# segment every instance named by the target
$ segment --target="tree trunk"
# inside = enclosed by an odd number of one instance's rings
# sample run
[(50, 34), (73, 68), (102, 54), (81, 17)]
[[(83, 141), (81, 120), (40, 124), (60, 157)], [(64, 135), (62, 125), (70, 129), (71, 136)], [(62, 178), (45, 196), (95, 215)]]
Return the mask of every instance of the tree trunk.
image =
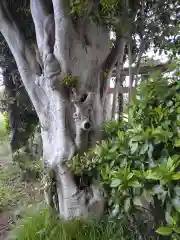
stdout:
[(19, 122), (20, 118), (18, 109), (17, 105), (16, 96), (16, 89), (14, 84), (12, 78), (9, 73), (6, 69), (3, 73), (5, 89), (7, 96), (7, 108), (8, 114), (9, 126), (11, 130), (11, 139), (10, 143), (12, 152), (14, 152), (18, 149), (20, 145), (19, 128)]
[(115, 82), (113, 96), (112, 108), (111, 117), (111, 121), (115, 120), (116, 109), (117, 105), (117, 96), (118, 88), (119, 82), (118, 84), (118, 80), (116, 77)]
[(114, 90), (113, 97), (112, 114), (111, 119), (114, 120), (115, 120), (115, 114), (117, 109), (118, 95), (121, 89), (120, 89), (122, 84), (121, 81), (122, 78), (121, 75), (122, 70), (123, 66), (123, 62), (124, 52), (126, 41), (124, 41), (126, 40), (122, 41), (121, 46), (121, 53), (120, 57), (117, 61), (116, 72), (116, 77)]
[(121, 75), (119, 83), (118, 99), (118, 121), (120, 121), (122, 119), (123, 115), (124, 102), (123, 91), (123, 87), (124, 77)]
[[(67, 219), (71, 219), (76, 217), (101, 216), (104, 208), (104, 199), (98, 181), (91, 179), (90, 184), (85, 188), (77, 184), (76, 178), (66, 165), (66, 162), (71, 160), (77, 153), (82, 153), (93, 147), (96, 141), (101, 141), (101, 129), (103, 120), (102, 105), (102, 92), (100, 92), (101, 85), (102, 69), (112, 70), (114, 66), (107, 61), (108, 56), (112, 56), (110, 49), (110, 42), (108, 29), (105, 27), (86, 20), (84, 21), (83, 26), (84, 32), (80, 34), (82, 27), (79, 22), (73, 23), (69, 13), (67, 1), (61, 0), (52, 0), (54, 12), (48, 16), (43, 5), (46, 1), (38, 0), (31, 0), (31, 10), (36, 32), (36, 36), (38, 51), (36, 49), (36, 55), (38, 55), (38, 62), (35, 56), (35, 52), (27, 43), (18, 29), (15, 23), (11, 18), (6, 6), (0, 3), (0, 28), (15, 58), (22, 80), (30, 98), (35, 108), (40, 121), (43, 146), (43, 157), (50, 181), (46, 181), (45, 192), (46, 201), (58, 211), (61, 217)], [(112, 49), (115, 58), (118, 53)], [(108, 63), (110, 69), (106, 68), (105, 63)]]
[(132, 99), (132, 92), (133, 80), (132, 65), (132, 47), (131, 38), (128, 44), (128, 51), (129, 67), (129, 91), (128, 102), (130, 103)]

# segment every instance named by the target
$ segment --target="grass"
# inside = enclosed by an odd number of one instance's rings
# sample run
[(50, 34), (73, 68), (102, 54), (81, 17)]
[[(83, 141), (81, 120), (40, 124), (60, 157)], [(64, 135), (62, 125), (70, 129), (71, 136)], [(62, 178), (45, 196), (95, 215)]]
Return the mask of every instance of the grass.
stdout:
[[(13, 225), (8, 237), (9, 240), (129, 240), (134, 239), (131, 232), (125, 233), (126, 229), (118, 222), (105, 222), (97, 223), (93, 222), (71, 221), (66, 222), (57, 218), (49, 209), (45, 208), (45, 204), (38, 204), (43, 201), (43, 197), (39, 190), (40, 188), (40, 182), (36, 181), (30, 182), (22, 181), (20, 170), (18, 165), (14, 165), (10, 157), (11, 153), (9, 143), (9, 139), (5, 131), (3, 119), (0, 118), (0, 218), (2, 212), (11, 215), (15, 225)], [(28, 161), (25, 155), (21, 155), (21, 162)], [(29, 169), (29, 166), (23, 165)]]
[(5, 126), (4, 120), (2, 116), (0, 116), (0, 164), (3, 160), (4, 163), (4, 161), (8, 161), (8, 162), (12, 160), (11, 155), (11, 153), (9, 141), (9, 136), (8, 136), (6, 131)]
[(125, 234), (121, 225), (117, 222), (100, 222), (102, 223), (88, 222), (75, 220), (66, 222), (57, 218), (54, 214), (50, 212), (47, 208), (42, 207), (37, 209), (33, 209), (35, 210), (29, 209), (30, 214), (29, 212), (25, 218), (18, 220), (18, 221), (10, 233), (9, 240), (124, 240), (128, 240), (133, 239), (132, 236), (127, 236), (129, 237), (123, 238)]
[[(12, 162), (8, 136), (5, 129), (3, 119), (0, 117), (0, 213), (11, 213), (11, 215), (16, 224), (12, 226), (12, 230), (9, 235), (8, 239), (11, 240), (79, 240), (119, 240), (123, 240), (123, 228), (114, 223), (100, 223), (96, 224), (91, 222), (71, 221), (66, 222), (59, 219), (48, 209), (44, 207), (44, 204), (38, 204), (43, 200), (42, 195), (39, 190), (40, 186), (40, 182), (36, 181), (30, 182), (22, 181), (20, 170), (18, 165), (14, 165)], [(25, 155), (21, 155), (21, 162), (28, 160)], [(131, 238), (126, 238), (126, 240), (133, 239)]]
[(0, 113), (0, 138), (6, 135), (5, 127), (3, 126), (5, 126), (4, 123), (4, 119), (2, 115)]
[(40, 186), (40, 182), (26, 182), (21, 180), (21, 177), (19, 167), (15, 165), (10, 164), (4, 168), (0, 168), (0, 212), (10, 211), (14, 212), (14, 210), (19, 210), (26, 206), (31, 204), (38, 203), (41, 199), (42, 196), (39, 190)]
[(9, 138), (6, 132), (4, 125), (4, 120), (0, 115), (0, 213), (5, 212), (9, 212), (9, 211), (15, 215), (19, 215), (27, 206), (32, 204), (37, 203), (42, 200), (42, 195), (39, 190), (40, 188), (40, 181), (26, 182), (28, 181), (22, 181), (22, 174), (18, 165), (13, 164), (10, 149)]

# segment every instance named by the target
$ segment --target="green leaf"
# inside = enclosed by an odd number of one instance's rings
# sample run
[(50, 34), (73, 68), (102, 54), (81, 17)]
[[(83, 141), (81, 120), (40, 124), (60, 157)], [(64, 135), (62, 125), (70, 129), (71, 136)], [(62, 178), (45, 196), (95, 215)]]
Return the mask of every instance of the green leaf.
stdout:
[(143, 178), (144, 177), (144, 173), (142, 171), (134, 170), (133, 171), (134, 175), (138, 178)]
[(125, 212), (128, 212), (130, 207), (130, 198), (127, 198), (124, 203), (124, 208)]
[(176, 195), (180, 197), (180, 186), (176, 185), (174, 188), (174, 190), (176, 194)]
[(146, 143), (142, 145), (140, 149), (140, 154), (142, 155), (146, 153), (149, 147), (148, 143)]
[(133, 154), (136, 152), (136, 151), (138, 147), (138, 142), (132, 142), (130, 145), (132, 155)]
[(169, 169), (172, 168), (173, 164), (174, 164), (174, 160), (170, 157), (169, 157), (167, 162), (167, 166)]
[(173, 231), (179, 234), (180, 234), (180, 227), (173, 227), (173, 229), (172, 227)]
[(174, 197), (176, 198), (172, 199), (172, 203), (174, 207), (176, 210), (177, 211), (180, 213), (180, 201), (179, 197)]
[(177, 139), (175, 142), (174, 146), (176, 147), (180, 147), (180, 139)]
[(136, 188), (142, 187), (142, 184), (138, 182), (140, 181), (135, 180), (131, 181), (128, 182), (128, 186), (130, 186)]
[(134, 205), (142, 207), (143, 205), (141, 200), (139, 196), (138, 198), (137, 196), (133, 198), (133, 203)]
[(165, 218), (168, 224), (173, 225), (174, 224), (174, 220), (173, 219), (170, 215), (169, 212), (166, 212), (165, 214)]
[(159, 174), (154, 171), (150, 170), (149, 169), (146, 173), (146, 174), (145, 178), (149, 180), (160, 180), (162, 177), (158, 175)]
[(118, 131), (118, 135), (117, 133), (119, 139), (121, 140), (119, 141), (124, 141), (124, 132), (122, 131)]
[(139, 135), (135, 136), (131, 139), (132, 142), (136, 142), (137, 140), (137, 142), (142, 140), (143, 138), (143, 136)]
[(118, 146), (117, 145), (113, 145), (115, 146), (111, 146), (113, 147), (109, 149), (109, 152), (112, 153), (116, 152), (118, 148)]
[(127, 180), (130, 180), (134, 175), (134, 173), (129, 173), (127, 177)]
[(173, 175), (172, 176), (172, 180), (179, 180), (180, 178), (180, 172), (177, 173)]
[(121, 180), (119, 179), (114, 179), (113, 181), (112, 179), (111, 186), (112, 187), (117, 187), (121, 184)]
[(180, 157), (180, 155), (176, 154), (172, 155), (171, 157), (175, 163)]
[(167, 102), (167, 106), (169, 107), (173, 106), (173, 102), (172, 101), (168, 101), (170, 102)]
[(168, 236), (172, 234), (172, 228), (170, 227), (159, 227), (156, 231), (157, 233), (164, 236)]

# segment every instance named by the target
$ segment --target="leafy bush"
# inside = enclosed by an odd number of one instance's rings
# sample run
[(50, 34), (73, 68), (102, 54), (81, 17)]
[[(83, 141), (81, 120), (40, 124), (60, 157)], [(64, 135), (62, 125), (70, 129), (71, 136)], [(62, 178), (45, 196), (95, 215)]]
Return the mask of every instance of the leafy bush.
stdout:
[[(120, 225), (116, 223), (111, 222), (105, 223), (104, 222), (96, 224), (93, 222), (71, 221), (66, 222), (57, 218), (54, 214), (46, 208), (42, 207), (40, 209), (36, 209), (36, 212), (31, 209), (28, 211), (32, 213), (26, 214), (25, 218), (19, 220), (16, 224), (12, 230), (8, 239), (13, 240), (40, 240), (38, 239), (45, 240), (45, 239), (52, 240), (85, 240), (83, 239), (90, 240), (116, 240), (123, 239), (122, 237), (124, 233)], [(133, 239), (131, 235), (125, 239), (128, 240)]]
[(8, 167), (4, 165), (2, 168), (0, 166), (0, 212), (5, 212), (3, 211), (9, 210), (10, 207), (15, 204), (16, 200), (17, 192), (18, 194), (18, 189), (16, 188), (14, 188), (13, 183), (18, 178), (19, 174), (19, 173), (18, 169), (14, 166)]
[(40, 181), (36, 181), (32, 182), (33, 181), (26, 182), (22, 181), (21, 172), (20, 174), (19, 166), (13, 164), (8, 163), (10, 164), (0, 166), (0, 213), (3, 212), (11, 211), (13, 219), (14, 220), (17, 218), (22, 217), (27, 208), (30, 205), (39, 203), (43, 198), (44, 197), (41, 191), (41, 186)]
[(21, 149), (14, 153), (13, 155), (13, 159), (16, 164), (18, 164), (19, 167), (21, 171), (21, 176), (23, 181), (26, 180), (36, 180), (41, 178), (42, 174), (42, 162), (40, 159), (39, 161), (32, 156), (32, 158), (27, 152), (23, 151), (23, 148), (21, 148)]
[(4, 112), (3, 114), (4, 118), (4, 126), (7, 134), (10, 134), (10, 130), (12, 130), (10, 128), (8, 116), (8, 112)]
[(5, 119), (2, 114), (2, 117), (0, 114), (0, 141), (2, 141), (7, 138), (7, 134), (8, 135), (6, 130), (6, 126)]
[(135, 239), (151, 239), (151, 237), (158, 237), (157, 233), (166, 236), (170, 236), (174, 239), (179, 239), (180, 235), (180, 183), (179, 185), (180, 176), (180, 81), (169, 85), (167, 79), (162, 79), (160, 75), (157, 79), (149, 81), (140, 85), (137, 97), (129, 107), (129, 123), (123, 122), (111, 122), (106, 124), (105, 129), (105, 140), (91, 151), (80, 157), (76, 156), (70, 165), (75, 174), (82, 176), (82, 173), (88, 175), (93, 176), (100, 173), (101, 182), (105, 189), (109, 207), (112, 216), (116, 216), (123, 221), (128, 220), (133, 231), (137, 232)]
[(8, 188), (4, 187), (0, 187), (0, 213), (4, 211), (7, 207), (9, 203), (12, 199), (12, 190)]

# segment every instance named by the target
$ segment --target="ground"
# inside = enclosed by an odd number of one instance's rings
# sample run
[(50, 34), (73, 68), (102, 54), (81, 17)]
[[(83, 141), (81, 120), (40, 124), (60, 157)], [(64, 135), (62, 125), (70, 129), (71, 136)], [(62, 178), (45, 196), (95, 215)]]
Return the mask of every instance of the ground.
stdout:
[(21, 174), (18, 166), (13, 164), (10, 151), (9, 140), (5, 132), (3, 122), (0, 118), (0, 240), (4, 240), (7, 239), (8, 231), (10, 228), (12, 223), (14, 223), (17, 219), (23, 215), (25, 208), (27, 209), (27, 206), (30, 206), (35, 203), (40, 201), (42, 196), (40, 189), (40, 181), (35, 180), (33, 181), (22, 181), (22, 174)]
[(8, 230), (10, 229), (10, 225), (15, 222), (18, 218), (22, 216), (23, 214), (24, 209), (29, 205), (30, 206), (36, 202), (40, 200), (41, 195), (39, 190), (40, 186), (40, 182), (25, 182), (21, 181), (20, 175), (15, 171), (18, 170), (13, 168), (12, 163), (7, 164), (2, 161), (1, 160), (0, 173), (0, 227), (0, 240), (5, 240), (7, 235)]

